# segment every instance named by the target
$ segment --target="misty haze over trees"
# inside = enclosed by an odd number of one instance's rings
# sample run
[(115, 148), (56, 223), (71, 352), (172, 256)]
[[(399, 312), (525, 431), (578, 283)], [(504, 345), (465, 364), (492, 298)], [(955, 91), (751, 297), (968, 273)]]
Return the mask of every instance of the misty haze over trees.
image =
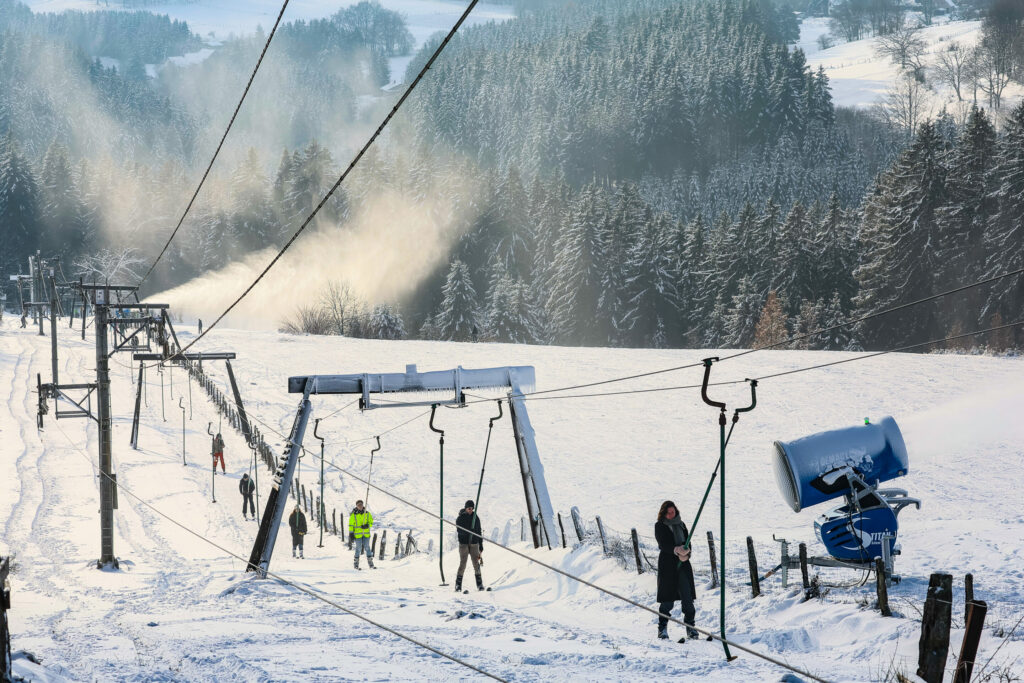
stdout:
[[(327, 334), (594, 345), (747, 347), (776, 341), (950, 287), (1024, 266), (1024, 108), (992, 114), (976, 108), (963, 126), (946, 114), (933, 121), (906, 122), (833, 106), (826, 74), (809, 70), (802, 52), (785, 47), (799, 36), (792, 2), (760, 0), (586, 0), (567, 7), (521, 1), (518, 20), (463, 29), (411, 98), (393, 133), (317, 218), (322, 224), (343, 223), (368, 200), (374, 186), (391, 183), (416, 200), (434, 192), (474, 211), (446, 261), (403, 302), (361, 301), (340, 282), (328, 284), (320, 301), (307, 302), (286, 322), (293, 330)], [(43, 249), (84, 266), (96, 252), (133, 249), (147, 261), (158, 252), (181, 210), (266, 36), (229, 39), (198, 65), (162, 67), (154, 80), (145, 67), (203, 46), (184, 24), (142, 11), (35, 15), (12, 0), (0, 0), (0, 266), (16, 269), (31, 250)], [(328, 19), (282, 25), (259, 77), (274, 85), (278, 107), (243, 107), (230, 154), (221, 161), (153, 279), (156, 288), (179, 284), (259, 249), (283, 245), (336, 179), (371, 99), (390, 108), (388, 58), (410, 52), (413, 41), (400, 15), (363, 2)], [(1022, 318), (1024, 302), (1017, 280), (1009, 279), (940, 308), (918, 307), (910, 317), (803, 342), (803, 348), (856, 349), (914, 343)], [(1000, 78), (1024, 81), (1024, 18), (1000, 3), (965, 3), (963, 10), (984, 17), (987, 44), (1002, 55)], [(893, 35), (906, 23), (901, 2), (846, 0), (833, 11), (834, 31), (855, 20), (862, 34)], [(435, 182), (441, 166), (460, 168), (475, 183)], [(1009, 332), (977, 341), (997, 350), (1024, 344)], [(417, 72), (437, 43), (432, 39), (413, 57), (405, 80)]]

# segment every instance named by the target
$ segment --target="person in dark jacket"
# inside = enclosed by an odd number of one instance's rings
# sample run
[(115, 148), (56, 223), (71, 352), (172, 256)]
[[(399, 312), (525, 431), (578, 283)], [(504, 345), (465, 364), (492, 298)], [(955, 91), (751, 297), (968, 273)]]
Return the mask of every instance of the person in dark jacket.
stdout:
[(459, 514), (456, 520), (460, 560), (456, 578), (455, 591), (461, 591), (464, 571), (467, 563), (467, 559), (471, 557), (478, 590), (484, 590), (481, 569), (483, 564), (482, 555), (482, 535), (480, 518), (475, 514), (474, 501), (467, 500), (463, 510)]
[(664, 501), (661, 506), (655, 526), (655, 535), (660, 551), (658, 563), (657, 590), (657, 598), (659, 606), (658, 638), (668, 639), (667, 625), (669, 616), (676, 600), (680, 601), (684, 624), (688, 624), (687, 637), (694, 638), (699, 636), (698, 632), (689, 627), (695, 624), (695, 585), (692, 567), (689, 560), (691, 551), (685, 545), (688, 535), (687, 527), (682, 521), (678, 510), (672, 501)]
[(296, 548), (298, 551), (298, 558), (303, 559), (303, 538), (307, 531), (306, 517), (297, 503), (289, 518), (289, 526), (291, 530), (293, 547), (293, 557), (296, 557)]
[(239, 484), (239, 490), (243, 498), (243, 518), (248, 519), (247, 514), (250, 509), (254, 520), (256, 516), (256, 508), (253, 500), (253, 496), (255, 489), (255, 482), (249, 477), (248, 473), (244, 473)]

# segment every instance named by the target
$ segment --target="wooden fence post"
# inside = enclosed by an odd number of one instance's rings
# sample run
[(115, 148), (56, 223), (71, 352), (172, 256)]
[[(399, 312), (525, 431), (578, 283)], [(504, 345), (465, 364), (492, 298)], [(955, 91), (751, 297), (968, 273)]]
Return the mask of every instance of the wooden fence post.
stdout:
[(582, 520), (578, 509), (574, 505), (571, 509), (571, 515), (579, 542), (582, 543), (584, 539), (584, 532), (582, 524)]
[(717, 587), (719, 584), (716, 554), (712, 530), (708, 530), (707, 536), (709, 547), (710, 562), (712, 577), (712, 588)]
[(381, 545), (380, 549), (379, 560), (383, 561), (385, 553), (386, 541), (386, 534), (388, 530), (384, 529), (381, 534)]
[(748, 562), (751, 581), (752, 593), (752, 597), (757, 598), (760, 594), (760, 589), (757, 562), (752, 537), (748, 536), (746, 539), (748, 556)]
[(965, 575), (965, 616), (969, 605), (974, 599), (973, 574), (969, 573)]
[(973, 670), (987, 610), (987, 602), (973, 599), (967, 604), (965, 633), (954, 677), (954, 683), (969, 683)]
[(11, 606), (11, 600), (10, 591), (7, 587), (7, 581), (10, 565), (10, 557), (0, 559), (0, 680), (11, 680), (12, 673), (12, 662), (10, 656), (10, 634), (7, 613)]
[(919, 664), (916, 674), (928, 683), (941, 683), (948, 654), (952, 599), (952, 576), (948, 574), (937, 574), (931, 574), (922, 619), (922, 628), (919, 643)]
[(525, 518), (521, 516), (521, 520), (520, 531), (521, 531), (520, 538), (521, 543), (526, 541), (525, 530)]
[(338, 533), (336, 521), (336, 508), (332, 508), (332, 519), (333, 535), (337, 535)]
[(563, 549), (567, 547), (565, 535), (564, 528), (561, 516), (559, 511), (557, 514), (557, 519), (559, 524), (561, 535), (562, 545)]
[(407, 532), (406, 539), (405, 549), (402, 556), (405, 557), (409, 555), (413, 548), (415, 544), (414, 543), (413, 536), (411, 531)]
[(376, 556), (377, 539), (378, 535), (377, 532), (374, 532), (372, 539), (371, 547), (369, 557), (372, 558)]
[(401, 543), (401, 532), (398, 532), (395, 548), (394, 557), (393, 559), (398, 559), (400, 551)]
[(808, 572), (807, 549), (805, 543), (799, 543), (799, 559), (801, 572), (802, 586), (805, 591), (810, 588), (810, 585)]
[(636, 563), (638, 574), (643, 574), (643, 566), (641, 562), (641, 558), (637, 531), (634, 527), (631, 531), (632, 542), (633, 546)]
[(875, 557), (876, 583), (876, 587), (878, 606), (883, 617), (891, 617), (891, 612), (888, 601), (884, 560), (880, 557)]
[(600, 516), (596, 516), (596, 521), (601, 539), (603, 555), (607, 555), (608, 553), (607, 544), (602, 522)]

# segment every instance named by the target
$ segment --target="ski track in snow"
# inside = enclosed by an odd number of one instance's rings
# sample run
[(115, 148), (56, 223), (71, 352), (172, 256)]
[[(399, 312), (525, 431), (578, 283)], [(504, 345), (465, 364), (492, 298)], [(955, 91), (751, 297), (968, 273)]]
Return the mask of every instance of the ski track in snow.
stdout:
[[(977, 595), (991, 605), (981, 656), (989, 657), (1024, 607), (1024, 505), (1005, 480), (1019, 481), (1024, 428), (1016, 418), (1024, 396), (1024, 359), (932, 355), (889, 357), (763, 384), (758, 408), (738, 425), (729, 460), (728, 633), (731, 638), (834, 681), (878, 678), (893, 660), (912, 670), (928, 572), (946, 570), (956, 577), (952, 657), (962, 635), (962, 574), (974, 571)], [(8, 416), (2, 419), (5, 471), (16, 473), (3, 487), (6, 518), (0, 552), (17, 552), (19, 569), (12, 577), (14, 650), (27, 649), (43, 659), (42, 668), (17, 660), (18, 671), (37, 680), (223, 681), (468, 679), (471, 673), (275, 580), (259, 581), (242, 572), (244, 564), (188, 534), (122, 491), (115, 517), (115, 551), (123, 563), (120, 572), (98, 572), (96, 430), (92, 421), (47, 421), (35, 436), (34, 373), (49, 375), (49, 340), (27, 330), (0, 327)], [(747, 655), (725, 665), (718, 643), (656, 641), (653, 616), (486, 544), (484, 576), (494, 592), (478, 594), (467, 570), (468, 596), (438, 585), (437, 552), (393, 560), (394, 534), (414, 529), (421, 549), (437, 537), (437, 522), (374, 490), (369, 501), (379, 528), (388, 528), (387, 558), (374, 570), (352, 571), (350, 552), (331, 534), (318, 549), (318, 530), (311, 519), (305, 561), (290, 558), (288, 529), (279, 533), (272, 570), (376, 620), (511, 680), (623, 680), (641, 677), (779, 681), (784, 671)], [(903, 511), (897, 570), (905, 579), (889, 593), (896, 618), (883, 619), (873, 609), (873, 581), (861, 588), (830, 588), (822, 600), (803, 603), (798, 585), (783, 589), (778, 575), (763, 582), (763, 597), (750, 600), (743, 537), (754, 535), (762, 573), (778, 561), (772, 532), (816, 547), (810, 522), (824, 507), (793, 515), (779, 498), (764, 455), (772, 438), (789, 438), (858, 421), (862, 414), (897, 416), (911, 451), (911, 475), (894, 483), (924, 501), (922, 510)], [(717, 437), (712, 413), (690, 392), (621, 398), (530, 402), (529, 406), (556, 510), (578, 505), (589, 525), (599, 513), (611, 529), (648, 536), (658, 501), (671, 495), (692, 515), (714, 462)], [(649, 351), (347, 340), (223, 330), (215, 344), (240, 352), (235, 369), (250, 415), (287, 431), (298, 397), (282, 392), (286, 376), (309, 372), (392, 371), (416, 360), (423, 369), (533, 363), (541, 389), (689, 362), (709, 351)], [(229, 476), (216, 475), (217, 504), (211, 503), (206, 424), (219, 419), (201, 388), (192, 387), (193, 417), (186, 425), (188, 467), (181, 465), (181, 416), (177, 399), (188, 394), (181, 369), (161, 417), (159, 377), (149, 370), (138, 452), (127, 446), (135, 389), (125, 353), (112, 359), (114, 463), (119, 482), (164, 513), (245, 558), (258, 527), (238, 517), (237, 479), (248, 469), (248, 451), (240, 434), (223, 425)], [(374, 462), (374, 482), (431, 510), (437, 507), (437, 443), (424, 418), (385, 436)], [(446, 515), (475, 493), (491, 404), (437, 414), (446, 435)], [(522, 492), (507, 418), (495, 425), (483, 494), (484, 527), (517, 539)], [(517, 549), (652, 607), (655, 580), (601, 556), (600, 546), (537, 551), (514, 539)], [(372, 442), (344, 445), (408, 420), (420, 409), (359, 412), (352, 406), (322, 423), (327, 459), (363, 477)], [(765, 352), (716, 367), (721, 380), (820, 363), (821, 352)], [(61, 381), (90, 381), (94, 360), (93, 345), (61, 330)], [(324, 495), (344, 526), (353, 499), (365, 496), (365, 484), (326, 470)], [(698, 624), (717, 629), (718, 590), (708, 588), (707, 546), (697, 545)], [(997, 666), (1024, 658), (1024, 636), (1018, 635), (999, 651)], [(315, 397), (314, 416), (325, 417), (349, 401), (349, 397)], [(613, 388), (636, 388), (689, 382), (675, 373)], [(697, 534), (717, 528), (717, 483)], [(315, 489), (320, 467), (307, 455), (299, 473), (308, 490)], [(453, 583), (457, 553), (446, 532), (445, 577)], [(855, 581), (855, 571), (821, 575), (824, 581)], [(260, 508), (265, 505), (270, 473), (260, 471)], [(206, 370), (227, 390), (223, 369), (211, 362)], [(662, 482), (654, 473), (681, 468), (680, 478)], [(282, 438), (261, 427), (279, 454)], [(319, 452), (310, 426), (305, 446)]]

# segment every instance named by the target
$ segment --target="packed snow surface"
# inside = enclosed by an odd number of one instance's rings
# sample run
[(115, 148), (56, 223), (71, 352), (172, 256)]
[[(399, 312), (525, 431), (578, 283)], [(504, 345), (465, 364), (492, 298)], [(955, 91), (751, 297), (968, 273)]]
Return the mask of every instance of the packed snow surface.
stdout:
[[(1024, 635), (1018, 622), (1024, 612), (1024, 420), (1024, 359), (901, 353), (763, 381), (756, 409), (739, 419), (727, 459), (728, 637), (828, 680), (869, 680), (915, 670), (920, 613), (930, 572), (950, 572), (955, 578), (951, 667), (963, 636), (963, 575), (973, 572), (976, 596), (990, 605), (979, 661), (1024, 676)], [(113, 357), (113, 457), (120, 490), (114, 538), (120, 571), (98, 571), (97, 432), (93, 421), (45, 418), (44, 430), (36, 430), (36, 374), (50, 376), (50, 340), (6, 317), (0, 328), (0, 388), (8, 409), (1, 415), (0, 554), (15, 554), (10, 617), (15, 652), (30, 651), (42, 664), (18, 654), (15, 671), (34, 680), (455, 680), (476, 675), (274, 579), (257, 580), (242, 569), (258, 526), (241, 518), (238, 479), (251, 468), (243, 437), (220, 418), (197, 385), (189, 388), (182, 369), (147, 370), (139, 451), (128, 446), (135, 389), (126, 353)], [(387, 559), (358, 572), (338, 536), (320, 537), (311, 519), (304, 560), (291, 558), (288, 528), (280, 532), (270, 570), (333, 601), (502, 677), (514, 680), (788, 680), (785, 670), (744, 653), (727, 664), (717, 643), (698, 641), (657, 641), (654, 616), (486, 543), (483, 577), (493, 592), (459, 595), (438, 583), (438, 522), (391, 496), (372, 489), (367, 499), (378, 529), (388, 529)], [(590, 526), (599, 514), (609, 533), (637, 531), (648, 545), (659, 503), (671, 497), (691, 522), (718, 455), (717, 415), (692, 388), (660, 393), (527, 401), (553, 503), (564, 519), (570, 547), (538, 550), (519, 540), (524, 494), (508, 416), (495, 423), (478, 510), (486, 534), (546, 563), (654, 607), (655, 577), (602, 556), (600, 543), (575, 544), (568, 510), (576, 505)], [(891, 483), (922, 499), (922, 509), (901, 512), (899, 583), (890, 589), (894, 618), (878, 615), (872, 586), (829, 589), (821, 600), (802, 602), (798, 579), (783, 589), (779, 573), (762, 583), (763, 597), (750, 599), (744, 537), (754, 537), (762, 573), (779, 562), (775, 536), (808, 544), (811, 555), (825, 554), (811, 527), (826, 505), (793, 514), (777, 491), (768, 459), (771, 443), (891, 414), (901, 426), (910, 456), (910, 475)], [(265, 433), (289, 430), (299, 398), (285, 392), (291, 375), (403, 371), (409, 362), (424, 370), (533, 364), (539, 390), (700, 362), (711, 350), (635, 350), (360, 340), (219, 329), (201, 342), (202, 351), (230, 350), (248, 412)], [(366, 477), (372, 435), (385, 433), (373, 467), (373, 483), (431, 511), (439, 508), (439, 443), (420, 407), (357, 412), (350, 396), (318, 396), (312, 400), (326, 444), (325, 502), (341, 523), (367, 486), (332, 466)], [(445, 430), (444, 511), (449, 520), (477, 490), (489, 418), (498, 413), (490, 400), (461, 409), (438, 409), (436, 424)], [(711, 381), (743, 379), (855, 356), (845, 353), (766, 351), (717, 364)], [(60, 325), (60, 381), (94, 382), (95, 354), (91, 331), (86, 341)], [(699, 541), (693, 559), (698, 581), (697, 625), (717, 628), (719, 592), (710, 588), (707, 544)], [(700, 367), (585, 390), (581, 393), (700, 383)], [(225, 433), (228, 474), (210, 477), (209, 424)], [(314, 491), (319, 473), (311, 420), (299, 480)], [(411, 530), (423, 552), (392, 560), (395, 534)], [(695, 534), (718, 533), (718, 482)], [(750, 398), (744, 384), (716, 388), (714, 395), (738, 407)], [(449, 583), (457, 570), (452, 531), (445, 530), (443, 565)], [(861, 574), (847, 570), (822, 570), (827, 583), (853, 583)], [(259, 469), (260, 506), (265, 505), (271, 473)], [(224, 383), (223, 363), (206, 362), (206, 370)], [(194, 339), (194, 328), (179, 326), (182, 344)]]

